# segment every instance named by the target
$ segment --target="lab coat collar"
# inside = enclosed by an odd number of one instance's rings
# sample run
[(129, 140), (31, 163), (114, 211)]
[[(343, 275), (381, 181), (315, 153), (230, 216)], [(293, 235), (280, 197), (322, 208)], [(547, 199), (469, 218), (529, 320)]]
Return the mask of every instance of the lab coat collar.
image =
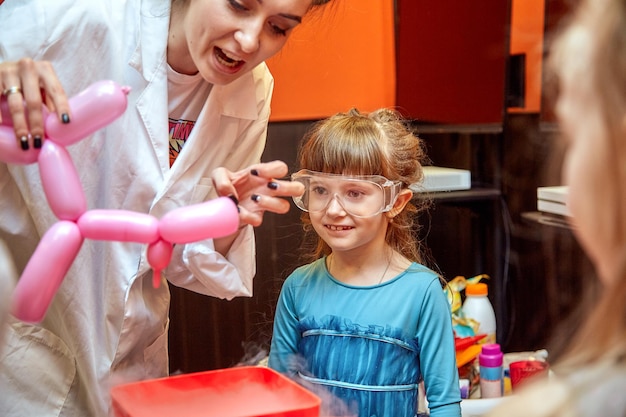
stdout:
[(161, 65), (166, 58), (167, 44), (170, 17), (171, 5), (170, 1), (148, 0), (142, 0), (139, 13), (141, 17), (139, 27), (135, 29), (136, 42), (134, 51), (130, 58), (129, 65), (141, 74), (146, 81), (150, 82)]
[(224, 86), (214, 86), (212, 92), (219, 104), (222, 115), (240, 119), (255, 120), (258, 118), (258, 113), (257, 104), (264, 99), (261, 95), (263, 91), (255, 87), (255, 79), (253, 70), (243, 75), (238, 79)]
[[(143, 0), (141, 6), (142, 23), (138, 31), (137, 40), (134, 51), (129, 62), (130, 66), (140, 73), (146, 82), (152, 81), (159, 71), (163, 71), (166, 59), (167, 43), (171, 6), (170, 2)], [(257, 96), (263, 93), (255, 88), (255, 78), (252, 70), (231, 83), (223, 86), (214, 86), (211, 96), (215, 96), (218, 104), (217, 108), (222, 115), (241, 119), (256, 120), (258, 116), (258, 110), (255, 105), (264, 98)], [(159, 53), (155, 53), (154, 47), (147, 47), (141, 42), (148, 42), (152, 45), (163, 45), (156, 49)], [(144, 19), (151, 19), (150, 24), (143, 24)]]

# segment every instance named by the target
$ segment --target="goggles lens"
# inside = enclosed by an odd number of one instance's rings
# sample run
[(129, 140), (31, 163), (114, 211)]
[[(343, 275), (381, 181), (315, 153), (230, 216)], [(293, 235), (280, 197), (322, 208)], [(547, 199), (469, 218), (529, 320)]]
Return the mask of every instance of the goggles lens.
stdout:
[(297, 197), (293, 197), (295, 204), (302, 210), (308, 212), (320, 212), (326, 210), (335, 199), (349, 215), (362, 218), (371, 217), (391, 209), (401, 188), (401, 182), (389, 180), (382, 176), (377, 175), (359, 176), (349, 176), (323, 173), (307, 170), (303, 170), (291, 175), (292, 181), (297, 181), (303, 184), (305, 188), (304, 195)]

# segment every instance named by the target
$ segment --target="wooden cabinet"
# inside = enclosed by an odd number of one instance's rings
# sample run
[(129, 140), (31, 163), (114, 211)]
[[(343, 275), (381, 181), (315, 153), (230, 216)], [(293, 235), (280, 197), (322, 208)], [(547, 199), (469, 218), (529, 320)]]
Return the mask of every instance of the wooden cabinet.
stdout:
[(501, 127), (504, 119), (505, 107), (506, 64), (509, 53), (509, 41), (511, 0), (458, 1), (454, 0), (396, 0), (397, 10), (396, 32), (397, 76), (397, 107), (407, 116), (420, 121), (448, 125), (481, 125), (494, 124)]
[(499, 341), (504, 341), (508, 330), (508, 320), (506, 304), (506, 284), (509, 247), (506, 203), (501, 192), (501, 169), (503, 133), (498, 127), (477, 125), (465, 128), (457, 126), (421, 126), (417, 123), (416, 130), (427, 146), (427, 152), (434, 165), (465, 169), (471, 171), (472, 185), (471, 190), (433, 193), (434, 203), (430, 211), (419, 219), (422, 226), (421, 236), (436, 263), (433, 267), (448, 281), (457, 276), (470, 277), (481, 274), (488, 274), (489, 297), (496, 313)]
[[(287, 276), (299, 263), (299, 251), (301, 235), (300, 210), (293, 205), (289, 213), (282, 215), (266, 213), (263, 224), (255, 230), (256, 240), (257, 273), (254, 280), (254, 296), (250, 298), (236, 298), (230, 301), (216, 299), (193, 293), (183, 289), (172, 287), (172, 298), (170, 316), (170, 372), (189, 372), (228, 367), (247, 361), (253, 362), (268, 352), (272, 329), (274, 310), (282, 283)], [(269, 128), (268, 143), (263, 161), (280, 159), (290, 164), (290, 172), (294, 171), (298, 142), (311, 122), (272, 122)]]

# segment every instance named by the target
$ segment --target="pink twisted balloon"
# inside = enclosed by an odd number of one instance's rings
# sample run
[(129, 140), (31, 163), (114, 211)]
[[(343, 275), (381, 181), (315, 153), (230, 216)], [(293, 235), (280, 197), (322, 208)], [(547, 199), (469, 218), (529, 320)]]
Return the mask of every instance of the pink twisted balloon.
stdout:
[(147, 243), (147, 259), (154, 271), (153, 286), (158, 288), (162, 271), (170, 261), (174, 243), (187, 243), (205, 239), (223, 237), (235, 232), (239, 224), (238, 210), (231, 199), (224, 197), (202, 203), (176, 209), (165, 215), (160, 221), (151, 215), (123, 210), (86, 210), (85, 196), (74, 165), (65, 147), (80, 140), (112, 122), (126, 110), (128, 89), (112, 81), (98, 81), (69, 100), (73, 121), (67, 125), (62, 123), (44, 107), (45, 127), (45, 140), (41, 149), (31, 148), (25, 151), (17, 146), (8, 107), (4, 96), (0, 101), (2, 120), (0, 127), (0, 161), (12, 164), (23, 164), (39, 163), (41, 180), (48, 204), (59, 221), (46, 231), (33, 255), (26, 266), (14, 290), (12, 304), (12, 314), (22, 321), (37, 322), (42, 320), (52, 300), (85, 239)]

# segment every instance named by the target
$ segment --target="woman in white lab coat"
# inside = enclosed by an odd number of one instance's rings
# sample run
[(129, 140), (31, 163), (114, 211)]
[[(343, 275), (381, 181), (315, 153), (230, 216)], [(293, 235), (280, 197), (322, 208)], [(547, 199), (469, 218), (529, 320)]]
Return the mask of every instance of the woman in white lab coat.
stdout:
[[(10, 104), (23, 98), (33, 108), (28, 119), (13, 105), (16, 147), (40, 147), (44, 132), (37, 114), (41, 101), (40, 86), (47, 96), (46, 103), (65, 122), (72, 117), (67, 100), (96, 81), (109, 79), (131, 87), (128, 107), (121, 117), (103, 129), (67, 148), (77, 169), (89, 208), (121, 209), (150, 214), (158, 218), (173, 209), (229, 194), (239, 199), (241, 229), (230, 237), (178, 245), (164, 275), (171, 284), (220, 298), (252, 295), (252, 279), (255, 273), (255, 247), (252, 226), (260, 225), (264, 211), (285, 212), (290, 205), (283, 197), (302, 192), (296, 184), (277, 180), (288, 172), (284, 162), (259, 163), (265, 143), (273, 80), (263, 61), (281, 49), (291, 31), (311, 8), (329, 0), (162, 0), (105, 0), (77, 2), (70, 0), (0, 0), (0, 86)], [(167, 284), (154, 289), (144, 244), (86, 240), (41, 322), (33, 325), (12, 320), (0, 357), (0, 415), (65, 416), (106, 416), (109, 412), (109, 387), (124, 382), (168, 375), (167, 339), (169, 296)], [(46, 202), (36, 165), (0, 164), (0, 238), (6, 242), (18, 271), (23, 269), (46, 230), (57, 221)], [(170, 137), (180, 123), (196, 123), (189, 137)]]

